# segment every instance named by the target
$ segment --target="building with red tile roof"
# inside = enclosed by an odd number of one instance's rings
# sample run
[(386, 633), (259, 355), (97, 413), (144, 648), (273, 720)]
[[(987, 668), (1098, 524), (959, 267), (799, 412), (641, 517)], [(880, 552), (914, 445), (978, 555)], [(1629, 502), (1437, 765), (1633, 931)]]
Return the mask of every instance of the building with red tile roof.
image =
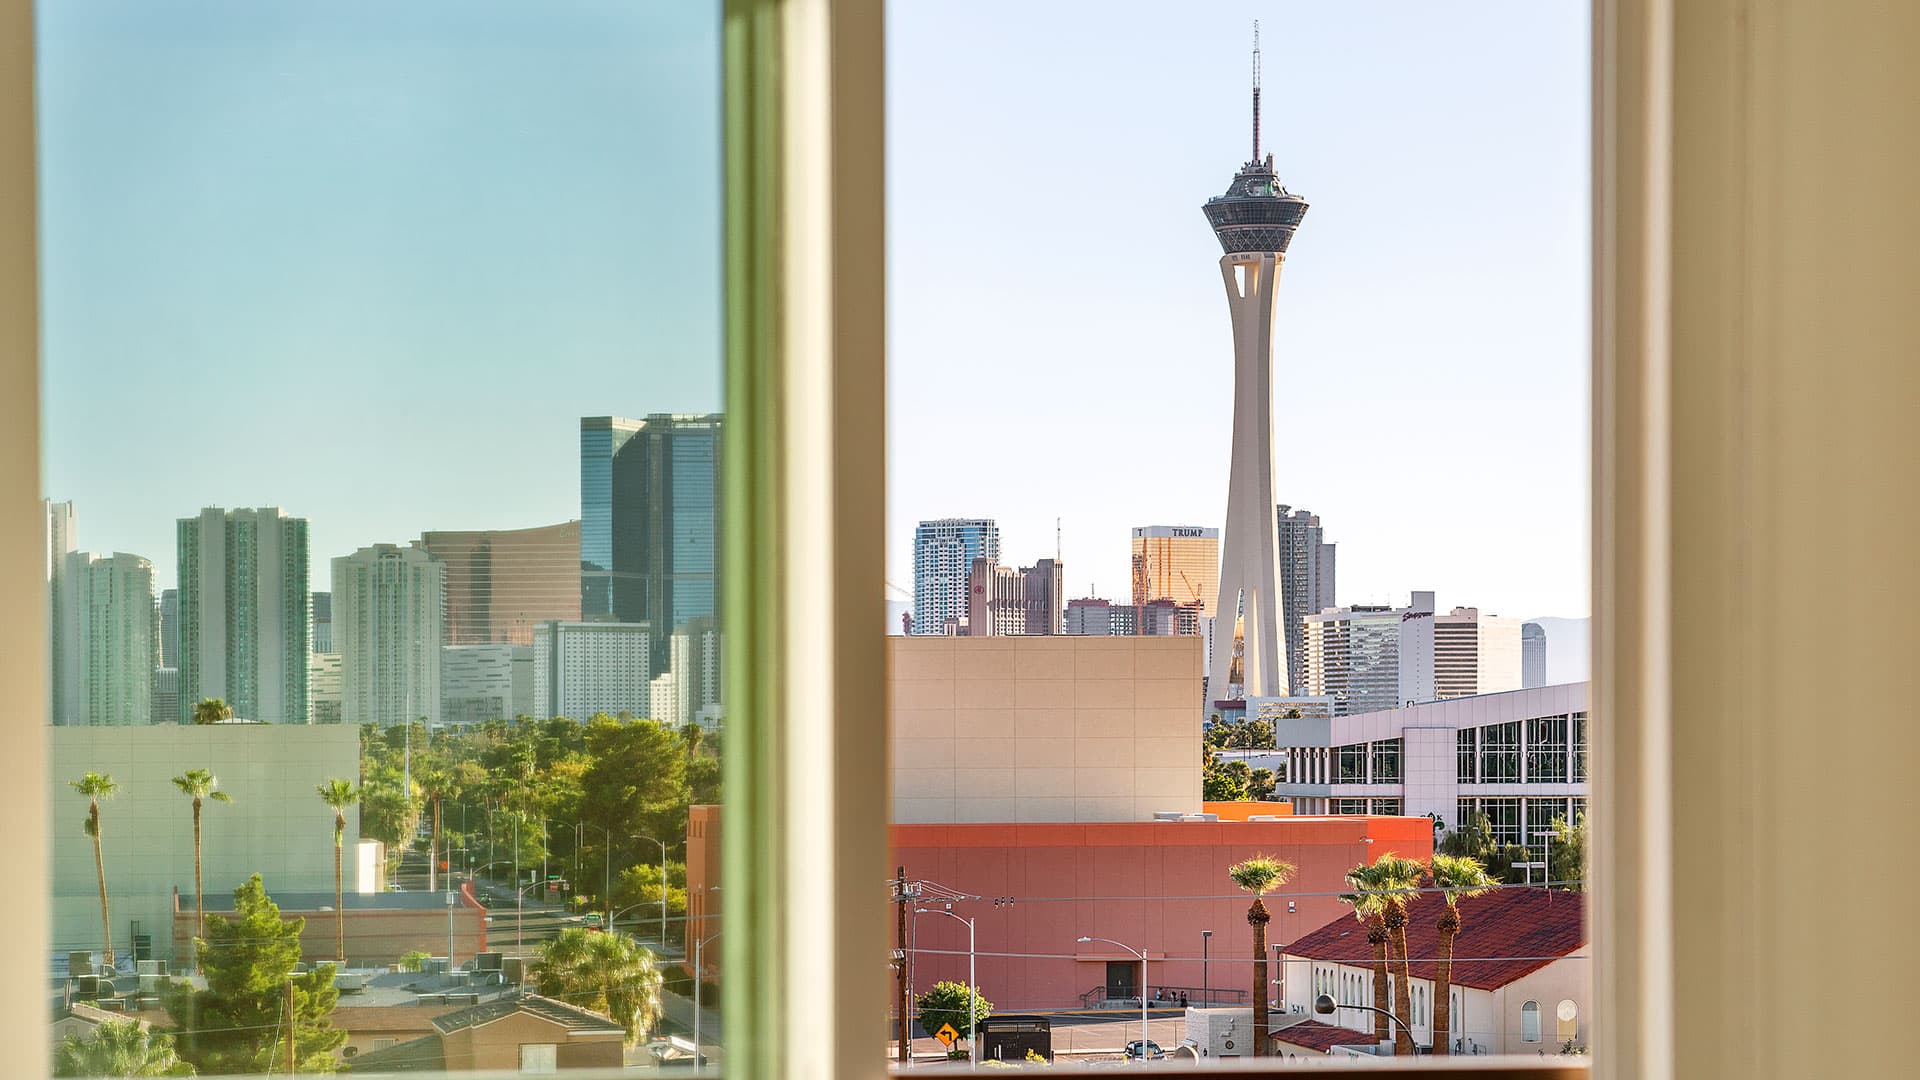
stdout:
[[(1450, 1037), (1455, 1053), (1530, 1053), (1586, 1043), (1591, 968), (1582, 894), (1534, 887), (1509, 887), (1459, 901), (1462, 927), (1453, 947)], [(1282, 967), (1287, 1012), (1311, 1014), (1314, 997), (1326, 993), (1340, 1003), (1372, 1004), (1373, 952), (1362, 924), (1349, 915), (1317, 928), (1284, 947)], [(1430, 1046), (1439, 938), (1437, 925), (1445, 903), (1438, 893), (1422, 894), (1410, 905), (1406, 929), (1411, 1015), (1404, 1018), (1418, 1043)], [(1359, 1009), (1342, 1009), (1333, 1014), (1333, 1024), (1358, 1032), (1373, 1032), (1374, 1015)]]

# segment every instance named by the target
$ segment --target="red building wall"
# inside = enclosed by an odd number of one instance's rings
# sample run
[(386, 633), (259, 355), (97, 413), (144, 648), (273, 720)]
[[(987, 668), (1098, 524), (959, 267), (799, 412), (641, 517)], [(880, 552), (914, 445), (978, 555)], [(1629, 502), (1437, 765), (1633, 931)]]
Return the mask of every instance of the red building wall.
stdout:
[[(1106, 983), (1106, 962), (1130, 959), (1111, 944), (1077, 944), (1079, 936), (1106, 937), (1149, 951), (1148, 986), (1186, 988), (1196, 1003), (1201, 985), (1241, 989), (1243, 1003), (1252, 989), (1252, 931), (1245, 918), (1251, 899), (1232, 886), (1226, 867), (1258, 853), (1281, 857), (1299, 868), (1291, 881), (1267, 897), (1269, 946), (1283, 945), (1349, 912), (1337, 899), (1346, 869), (1390, 852), (1423, 861), (1432, 854), (1430, 819), (1401, 817), (1302, 817), (1276, 822), (1154, 822), (1150, 823), (895, 825), (891, 865), (904, 865), (909, 880), (926, 879), (985, 899), (953, 905), (956, 912), (976, 919), (977, 977), (982, 992), (1000, 1012), (1080, 1007), (1082, 994)], [(966, 979), (967, 930), (962, 924), (935, 914), (912, 917), (916, 994), (942, 979)], [(1201, 930), (1214, 931), (1203, 976)], [(1269, 978), (1279, 978), (1279, 965), (1270, 964)]]

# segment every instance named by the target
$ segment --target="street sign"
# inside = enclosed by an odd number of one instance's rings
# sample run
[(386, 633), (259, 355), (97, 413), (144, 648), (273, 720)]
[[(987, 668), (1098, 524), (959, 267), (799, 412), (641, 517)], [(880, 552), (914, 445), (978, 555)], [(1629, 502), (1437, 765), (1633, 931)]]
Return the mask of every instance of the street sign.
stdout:
[(935, 1037), (948, 1047), (952, 1047), (959, 1037), (959, 1033), (949, 1023), (944, 1025), (935, 1033)]

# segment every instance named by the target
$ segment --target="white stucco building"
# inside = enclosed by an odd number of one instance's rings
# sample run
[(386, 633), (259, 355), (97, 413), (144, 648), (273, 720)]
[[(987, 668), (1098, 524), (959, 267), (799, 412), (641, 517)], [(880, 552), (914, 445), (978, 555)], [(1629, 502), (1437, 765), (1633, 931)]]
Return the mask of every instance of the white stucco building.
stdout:
[[(1460, 901), (1461, 929), (1454, 942), (1448, 1042), (1458, 1055), (1558, 1053), (1563, 1046), (1586, 1047), (1590, 1033), (1591, 951), (1583, 922), (1584, 893), (1512, 886)], [(1332, 922), (1284, 947), (1281, 964), (1283, 1011), (1354, 1032), (1348, 1046), (1372, 1047), (1376, 1014), (1358, 1009), (1340, 1009), (1325, 1017), (1313, 1014), (1313, 998), (1325, 993), (1341, 1004), (1372, 1005), (1375, 972), (1364, 928), (1350, 916)], [(1406, 928), (1411, 1016), (1404, 1017), (1417, 1045), (1433, 1045), (1439, 917), (1444, 904), (1436, 894), (1424, 894), (1409, 906)], [(1322, 1037), (1306, 1044), (1308, 1052), (1329, 1052)], [(1278, 1044), (1288, 1043), (1284, 1028), (1273, 1036)]]
[(1358, 715), (1275, 721), (1276, 750), (1285, 759), (1286, 771), (1274, 797), (1293, 801), (1297, 813), (1434, 815), (1450, 830), (1472, 813), (1486, 813), (1495, 840), (1543, 849), (1552, 818), (1584, 814), (1587, 794), (1588, 683), (1574, 683), (1443, 701)]
[(1476, 607), (1457, 607), (1445, 612), (1437, 611), (1433, 591), (1414, 591), (1405, 607), (1357, 605), (1323, 610), (1302, 619), (1305, 685), (1295, 692), (1333, 697), (1338, 714), (1357, 714), (1424, 702), (1521, 689), (1521, 624), (1518, 620), (1481, 613)]

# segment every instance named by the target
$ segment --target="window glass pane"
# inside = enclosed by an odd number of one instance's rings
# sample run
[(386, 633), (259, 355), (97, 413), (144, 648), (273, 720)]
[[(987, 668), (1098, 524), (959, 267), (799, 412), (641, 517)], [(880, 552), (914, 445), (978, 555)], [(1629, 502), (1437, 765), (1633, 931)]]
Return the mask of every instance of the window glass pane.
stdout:
[[(1183, 999), (1311, 1015), (1312, 992), (1364, 998), (1370, 964), (1310, 955), (1259, 974), (1246, 961), (1316, 935), (1366, 949), (1350, 908), (1336, 900), (1354, 863), (1390, 852), (1422, 862), (1449, 841), (1503, 882), (1524, 882), (1526, 721), (1576, 709), (1584, 605), (1585, 167), (1586, 146), (1512, 112), (1519, 77), (1552, 78), (1572, 136), (1585, 130), (1587, 87), (1536, 66), (1543, 55), (1580, 71), (1580, 54), (1517, 43), (1514, 13), (1406, 17), (1323, 5), (1262, 26), (1268, 65), (1259, 151), (1252, 147), (1250, 27), (1199, 9), (1088, 19), (1085, 7), (929, 1), (888, 5), (888, 643), (894, 860), (901, 873), (889, 1051), (929, 1065), (953, 1052), (934, 1033), (963, 1012), (930, 995), (942, 984), (973, 982), (1000, 1013), (1053, 1016), (1056, 1055), (1087, 1065), (1141, 1037), (1222, 1056)], [(1476, 244), (1415, 289), (1399, 271), (1411, 253), (1461, 249), (1430, 208), (1439, 189), (1473, 207)], [(1263, 896), (1265, 950), (1228, 868), (1255, 851), (1284, 851), (1300, 865)], [(1517, 1001), (1453, 1020), (1465, 1052), (1518, 1049)], [(1563, 300), (1488, 320), (1488, 281), (1529, 294), (1553, 279)], [(1529, 658), (1549, 636), (1555, 687), (1523, 673), (1522, 618), (1543, 614)], [(1127, 997), (1106, 974), (1138, 967), (1176, 1008)], [(1370, 1043), (1371, 1017), (1352, 1010), (1326, 1018)], [(1208, 1031), (1235, 1029), (1241, 1057), (1251, 1016), (1215, 1014)], [(1433, 1003), (1422, 986), (1401, 1017), (1432, 1025)], [(1470, 811), (1480, 793), (1494, 794), (1497, 820), (1476, 829)], [(1314, 837), (1364, 832), (1375, 843), (1313, 848)], [(1353, 77), (1353, 57), (1375, 57), (1392, 76)], [(977, 1043), (984, 1059), (1019, 1053), (991, 1033)], [(1063, 847), (1029, 825), (1069, 823), (1073, 842)], [(1406, 359), (1437, 346), (1451, 357), (1445, 370)], [(1434, 326), (1493, 328), (1434, 344)], [(1570, 732), (1560, 731), (1558, 784), (1569, 777)], [(1057, 64), (1059, 42), (1083, 42), (1074, 65)], [(1530, 159), (1524, 178), (1490, 162)], [(1199, 844), (1196, 816), (1223, 841)], [(1575, 20), (1554, 41), (1584, 42)], [(1536, 200), (1551, 174), (1554, 209)], [(1463, 197), (1452, 173), (1478, 177)], [(1059, 625), (1034, 617), (1058, 603)]]
[(107, 0), (38, 6), (37, 34), (51, 709), (52, 897), (57, 1042), (78, 1075), (100, 1072), (122, 1013), (148, 1025), (128, 1037), (151, 1065), (186, 1062), (203, 1074), (335, 1069), (547, 1073), (690, 1062), (696, 1040), (717, 1061), (719, 849), (724, 435), (719, 5), (481, 0), (234, 4), (210, 0)]

